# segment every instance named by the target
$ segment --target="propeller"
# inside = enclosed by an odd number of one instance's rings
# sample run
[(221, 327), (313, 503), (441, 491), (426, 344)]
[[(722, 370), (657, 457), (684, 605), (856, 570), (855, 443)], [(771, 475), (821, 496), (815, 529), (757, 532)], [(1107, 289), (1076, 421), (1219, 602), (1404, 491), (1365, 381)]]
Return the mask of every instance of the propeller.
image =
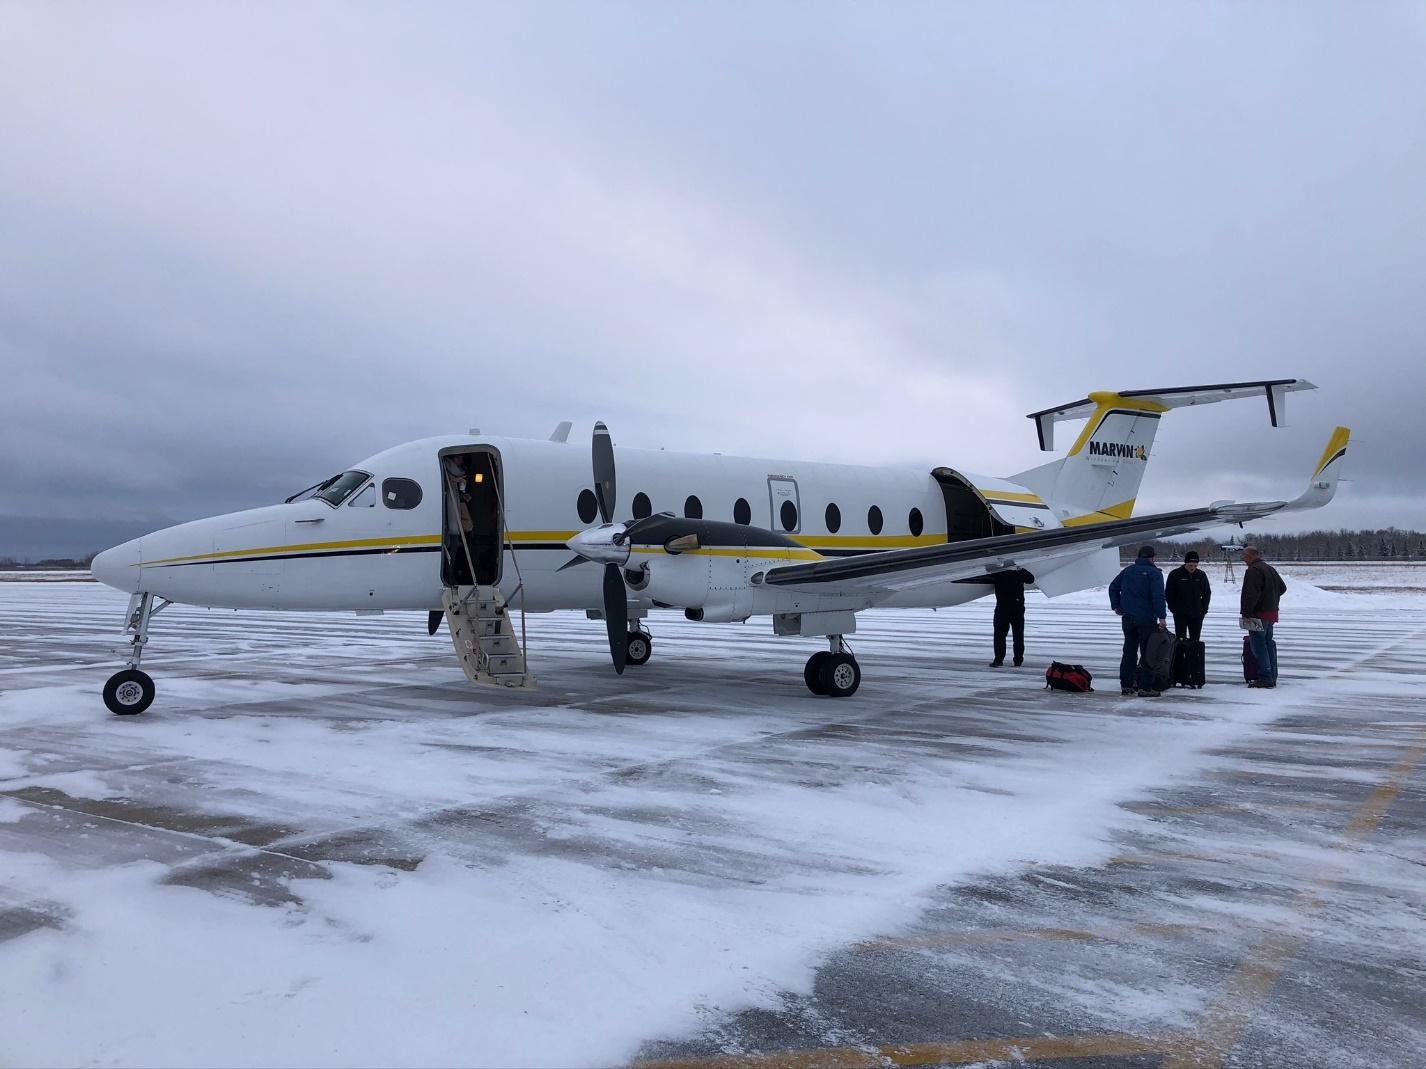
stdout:
[(621, 531), (614, 533), (614, 545), (610, 545), (603, 529), (611, 525), (617, 494), (616, 470), (612, 441), (606, 425), (601, 421), (595, 424), (592, 441), (591, 454), (594, 489), (601, 525), (598, 551), (581, 552), (581, 546), (575, 544), (583, 535), (571, 540), (571, 547), (578, 555), (561, 567), (560, 571), (588, 560), (604, 560), (604, 572), (602, 585), (604, 613), (611, 657), (617, 674), (622, 674), (627, 662), (628, 623), (627, 593), (621, 571), (629, 552), (620, 537)]
[(433, 610), (428, 613), (428, 634), (434, 636), (438, 629), (444, 614), (442, 611), (437, 611)]
[(605, 424), (599, 420), (594, 427), (592, 445), (592, 463), (595, 494), (601, 521), (606, 524), (611, 523), (616, 497), (616, 478), (614, 457), (611, 437)]
[(603, 586), (604, 613), (611, 656), (616, 673), (622, 674), (626, 665), (628, 640), (626, 591), (620, 565), (607, 563), (604, 571)]

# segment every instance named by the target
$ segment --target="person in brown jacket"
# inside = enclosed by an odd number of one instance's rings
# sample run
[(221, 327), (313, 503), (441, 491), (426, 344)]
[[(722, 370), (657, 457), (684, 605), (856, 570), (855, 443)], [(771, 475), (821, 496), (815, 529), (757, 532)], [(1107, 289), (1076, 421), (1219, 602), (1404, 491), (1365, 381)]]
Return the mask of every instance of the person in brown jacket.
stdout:
[(1246, 566), (1241, 588), (1240, 603), (1240, 614), (1247, 629), (1250, 645), (1258, 664), (1258, 678), (1248, 684), (1252, 687), (1265, 688), (1275, 687), (1277, 680), (1277, 648), (1273, 636), (1274, 625), (1278, 622), (1280, 597), (1286, 590), (1286, 585), (1277, 571), (1263, 559), (1256, 546), (1248, 545), (1242, 549), (1242, 559)]

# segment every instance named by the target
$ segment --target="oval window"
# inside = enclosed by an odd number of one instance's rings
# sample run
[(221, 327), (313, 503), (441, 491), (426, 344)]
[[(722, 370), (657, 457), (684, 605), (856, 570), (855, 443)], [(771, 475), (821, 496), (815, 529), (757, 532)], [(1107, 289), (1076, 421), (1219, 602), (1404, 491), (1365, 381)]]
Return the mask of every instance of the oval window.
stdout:
[(598, 514), (598, 505), (596, 496), (592, 490), (586, 488), (580, 492), (577, 502), (577, 510), (580, 520), (586, 524), (591, 523), (595, 520)]
[(684, 506), (684, 515), (686, 518), (699, 519), (703, 518), (703, 508), (698, 497), (694, 495), (690, 495), (686, 500)]
[(785, 531), (795, 531), (797, 527), (797, 522), (798, 518), (796, 505), (790, 500), (784, 500), (780, 509), (780, 521)]
[(382, 499), (387, 508), (402, 510), (408, 510), (416, 508), (422, 500), (422, 491), (420, 485), (413, 480), (405, 478), (388, 478), (382, 482)]
[(734, 522), (741, 525), (749, 525), (751, 521), (751, 509), (749, 503), (746, 499), (740, 498), (735, 502), (733, 512)]
[(879, 535), (883, 528), (883, 514), (878, 506), (872, 505), (869, 510), (867, 518), (868, 528), (873, 535)]
[(919, 537), (922, 534), (924, 527), (922, 514), (919, 509), (913, 507), (910, 511), (908, 519), (908, 524), (911, 535)]
[(634, 518), (639, 519), (648, 517), (652, 512), (652, 508), (650, 499), (644, 492), (640, 492), (635, 495), (632, 505), (632, 513)]
[(825, 517), (826, 528), (828, 532), (834, 534), (838, 532), (840, 528), (841, 522), (840, 510), (835, 503), (829, 503), (826, 508)]

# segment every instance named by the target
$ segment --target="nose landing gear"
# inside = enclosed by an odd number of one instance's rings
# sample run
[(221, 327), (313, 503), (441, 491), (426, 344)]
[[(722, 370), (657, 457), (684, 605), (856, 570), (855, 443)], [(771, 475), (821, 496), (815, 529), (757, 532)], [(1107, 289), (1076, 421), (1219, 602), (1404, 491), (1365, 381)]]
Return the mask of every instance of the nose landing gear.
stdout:
[(650, 659), (652, 652), (652, 636), (646, 631), (637, 628), (628, 632), (627, 641), (627, 664), (633, 666), (640, 666), (646, 663)]
[(151, 593), (137, 593), (131, 597), (126, 618), (125, 633), (128, 637), (127, 667), (111, 676), (104, 686), (102, 694), (106, 707), (115, 715), (133, 715), (141, 713), (149, 707), (155, 695), (155, 686), (150, 676), (138, 668), (148, 637), (148, 629), (151, 618), (173, 602), (162, 599), (156, 606)]

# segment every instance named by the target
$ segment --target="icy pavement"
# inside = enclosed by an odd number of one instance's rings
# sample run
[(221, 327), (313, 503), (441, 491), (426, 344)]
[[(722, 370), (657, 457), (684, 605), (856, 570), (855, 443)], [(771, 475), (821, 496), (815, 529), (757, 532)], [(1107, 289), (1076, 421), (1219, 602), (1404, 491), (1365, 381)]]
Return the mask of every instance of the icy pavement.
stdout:
[[(20, 1064), (211, 1065), (607, 1065), (638, 1059), (702, 1066), (947, 1064), (1031, 1057), (1081, 1065), (1412, 1065), (1426, 1048), (1423, 1000), (1426, 598), (1317, 591), (1289, 575), (1277, 692), (1239, 686), (1231, 587), (1209, 628), (1210, 687), (1150, 701), (1117, 696), (1117, 623), (1096, 593), (1030, 604), (1030, 670), (987, 670), (989, 607), (867, 615), (854, 642), (865, 673), (861, 692), (844, 702), (809, 696), (800, 669), (814, 642), (774, 639), (765, 629), (653, 619), (654, 660), (614, 677), (598, 625), (573, 614), (529, 618), (534, 694), (487, 692), (465, 684), (444, 631), (429, 639), (417, 613), (371, 618), (169, 610), (157, 619), (145, 666), (159, 683), (156, 704), (140, 718), (109, 717), (97, 693), (110, 671), (124, 598), (91, 584), (4, 582), (0, 597), (0, 1060)], [(1050, 658), (1087, 663), (1105, 689), (1087, 697), (1042, 691), (1038, 673)]]

